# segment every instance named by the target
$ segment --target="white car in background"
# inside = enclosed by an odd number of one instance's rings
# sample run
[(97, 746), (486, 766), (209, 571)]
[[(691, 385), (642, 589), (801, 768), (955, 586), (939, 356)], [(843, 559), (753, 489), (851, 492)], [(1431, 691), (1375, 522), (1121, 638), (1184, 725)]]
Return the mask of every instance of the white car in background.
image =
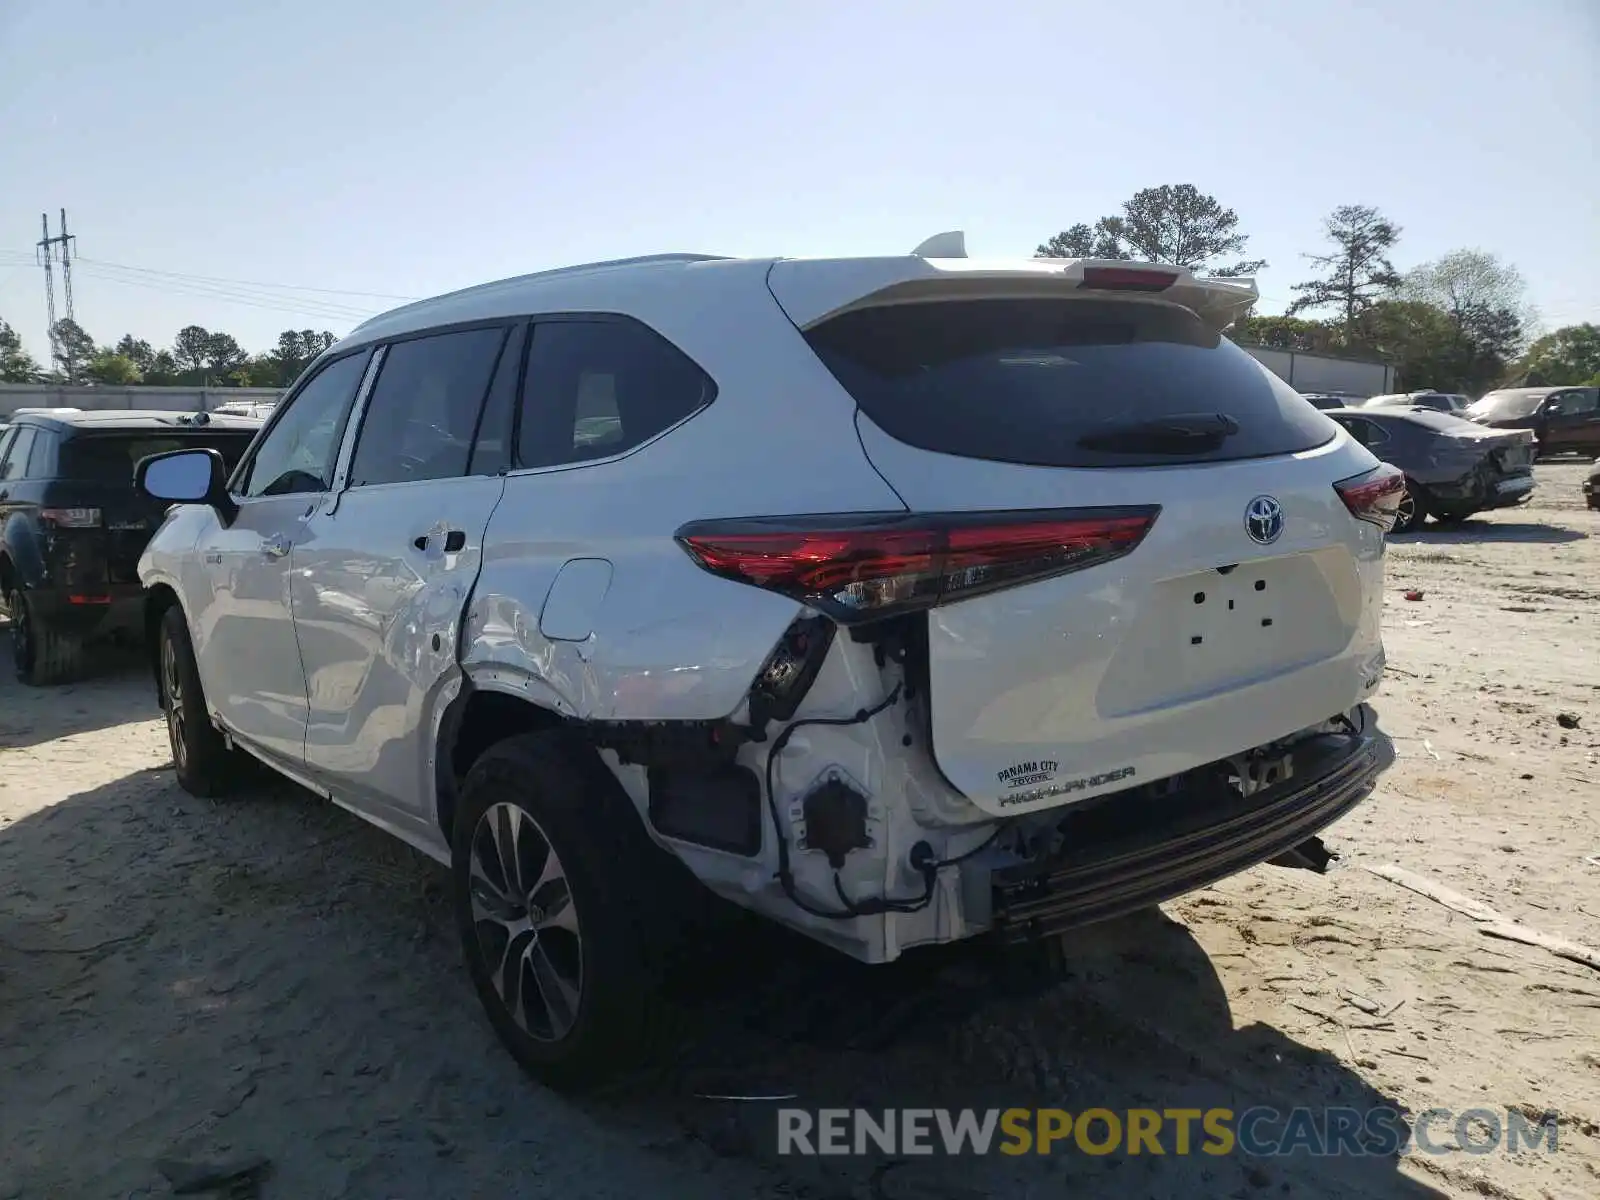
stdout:
[(1364, 703), (1380, 682), (1382, 556), (1403, 480), (1220, 333), (1255, 300), (1254, 286), (1126, 261), (969, 261), (948, 234), (906, 257), (795, 261), (673, 255), (576, 267), (501, 281), (401, 308), (361, 326), (306, 370), (231, 479), (207, 452), (161, 455), (140, 464), (141, 486), (177, 506), (141, 561), (159, 688), (181, 785), (202, 796), (225, 791), (244, 752), (449, 864), (468, 968), (496, 1031), (526, 1068), (559, 1085), (592, 1080), (641, 1049), (657, 999), (651, 985), (675, 923), (672, 889), (692, 882), (871, 963), (974, 935), (1032, 939), (1153, 904), (1300, 847), (1367, 795), (1392, 755)]

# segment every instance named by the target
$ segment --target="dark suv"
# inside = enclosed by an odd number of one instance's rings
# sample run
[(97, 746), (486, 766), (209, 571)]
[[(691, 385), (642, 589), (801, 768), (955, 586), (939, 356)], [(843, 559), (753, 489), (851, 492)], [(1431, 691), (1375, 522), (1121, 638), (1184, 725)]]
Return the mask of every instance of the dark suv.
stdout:
[(163, 412), (51, 410), (23, 410), (14, 413), (0, 438), (0, 593), (9, 614), (16, 672), (25, 683), (56, 683), (79, 672), (85, 644), (94, 636), (139, 628), (143, 604), (135, 566), (167, 507), (134, 491), (133, 466), (146, 455), (187, 447), (214, 447), (230, 465), (240, 459), (261, 424), (260, 419)]

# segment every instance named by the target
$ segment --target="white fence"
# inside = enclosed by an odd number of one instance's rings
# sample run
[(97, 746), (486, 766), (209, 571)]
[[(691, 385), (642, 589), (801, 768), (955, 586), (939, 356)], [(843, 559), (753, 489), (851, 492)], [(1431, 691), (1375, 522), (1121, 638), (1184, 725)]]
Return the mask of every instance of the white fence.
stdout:
[(1394, 391), (1395, 368), (1381, 362), (1342, 358), (1299, 351), (1282, 350), (1250, 345), (1240, 345), (1248, 353), (1299, 392), (1345, 392), (1365, 398)]
[(61, 386), (23, 384), (0, 384), (0, 419), (20, 408), (39, 407), (43, 408), (58, 407), (92, 410), (115, 410), (210, 411), (227, 402), (275, 403), (282, 396), (282, 388)]

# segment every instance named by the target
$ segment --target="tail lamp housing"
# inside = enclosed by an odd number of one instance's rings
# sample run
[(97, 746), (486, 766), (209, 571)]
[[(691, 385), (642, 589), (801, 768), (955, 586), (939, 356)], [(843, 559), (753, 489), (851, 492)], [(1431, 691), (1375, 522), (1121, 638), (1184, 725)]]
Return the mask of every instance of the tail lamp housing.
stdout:
[(848, 626), (961, 600), (1110, 562), (1135, 550), (1160, 514), (1159, 506), (924, 514), (842, 514), (699, 521), (683, 526), (676, 540), (697, 564), (713, 574), (790, 596)]
[(1398, 510), (1406, 488), (1404, 473), (1390, 464), (1380, 463), (1377, 467), (1360, 475), (1336, 482), (1334, 488), (1352, 515), (1358, 519), (1377, 525), (1386, 532), (1392, 530), (1398, 518)]

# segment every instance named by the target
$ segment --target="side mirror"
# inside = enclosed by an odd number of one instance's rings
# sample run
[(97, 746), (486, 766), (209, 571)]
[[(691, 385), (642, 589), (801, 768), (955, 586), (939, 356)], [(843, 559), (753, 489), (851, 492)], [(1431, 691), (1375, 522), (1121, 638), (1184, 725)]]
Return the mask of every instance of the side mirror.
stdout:
[(213, 449), (181, 449), (144, 457), (136, 465), (134, 475), (135, 489), (152, 498), (173, 503), (205, 503), (217, 511), (226, 524), (237, 514), (237, 507), (227, 490), (227, 469), (220, 453)]

